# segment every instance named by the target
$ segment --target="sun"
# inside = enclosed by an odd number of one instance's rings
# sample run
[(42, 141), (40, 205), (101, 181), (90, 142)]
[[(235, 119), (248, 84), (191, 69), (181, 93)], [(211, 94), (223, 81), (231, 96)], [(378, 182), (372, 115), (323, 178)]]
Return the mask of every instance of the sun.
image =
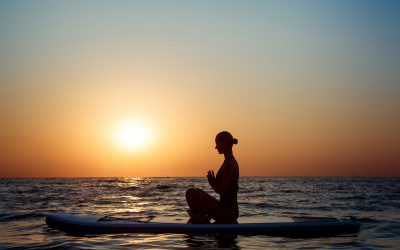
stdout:
[(124, 121), (119, 124), (116, 128), (114, 132), (114, 139), (118, 146), (122, 149), (128, 151), (132, 151), (136, 150), (143, 149), (150, 144), (153, 135), (150, 126), (143, 121)]

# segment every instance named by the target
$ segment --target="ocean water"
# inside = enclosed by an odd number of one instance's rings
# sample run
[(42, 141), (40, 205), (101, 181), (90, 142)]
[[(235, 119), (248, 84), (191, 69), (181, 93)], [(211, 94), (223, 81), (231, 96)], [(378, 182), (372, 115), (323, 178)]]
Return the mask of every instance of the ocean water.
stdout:
[(147, 249), (214, 248), (253, 249), (271, 248), (310, 249), (316, 248), (343, 249), (380, 249), (385, 248), (400, 249), (400, 178), (313, 178), (297, 177), (291, 178), (241, 177), (238, 197), (240, 212), (239, 222), (260, 222), (286, 220), (293, 216), (331, 216), (341, 218), (356, 216), (361, 222), (361, 231), (357, 234), (315, 238), (292, 238), (264, 236), (238, 236), (234, 238), (224, 239), (214, 235), (150, 234), (124, 234), (72, 236), (50, 228), (45, 224), (45, 217), (48, 213), (57, 212), (119, 216), (154, 216), (158, 219), (185, 223), (188, 218), (186, 211), (185, 190), (190, 187), (199, 187), (211, 193), (206, 178), (66, 178), (44, 179), (0, 179), (0, 249), (50, 249), (55, 248), (70, 249)]

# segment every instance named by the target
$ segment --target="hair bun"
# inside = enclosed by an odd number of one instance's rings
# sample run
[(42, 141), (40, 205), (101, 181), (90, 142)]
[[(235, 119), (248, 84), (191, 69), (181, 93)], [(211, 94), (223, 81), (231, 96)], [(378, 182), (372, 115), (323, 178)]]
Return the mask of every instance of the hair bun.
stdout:
[(238, 141), (235, 137), (233, 140), (233, 144), (237, 144), (238, 142)]

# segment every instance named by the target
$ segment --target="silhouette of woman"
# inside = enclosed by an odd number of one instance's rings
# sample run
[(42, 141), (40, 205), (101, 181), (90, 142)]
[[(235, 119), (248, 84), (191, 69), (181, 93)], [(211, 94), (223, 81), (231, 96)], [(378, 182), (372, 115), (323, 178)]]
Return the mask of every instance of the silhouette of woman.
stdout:
[(191, 188), (186, 191), (186, 199), (190, 209), (188, 211), (191, 218), (189, 219), (188, 223), (210, 223), (210, 219), (214, 219), (216, 223), (237, 223), (238, 213), (237, 197), (239, 174), (239, 167), (233, 155), (232, 149), (233, 145), (238, 143), (238, 140), (233, 138), (233, 137), (228, 131), (223, 131), (218, 134), (215, 140), (217, 149), (219, 154), (224, 154), (225, 160), (215, 176), (213, 171), (209, 170), (207, 175), (208, 181), (214, 191), (220, 195), (220, 199), (219, 201), (207, 193), (203, 190), (196, 188)]

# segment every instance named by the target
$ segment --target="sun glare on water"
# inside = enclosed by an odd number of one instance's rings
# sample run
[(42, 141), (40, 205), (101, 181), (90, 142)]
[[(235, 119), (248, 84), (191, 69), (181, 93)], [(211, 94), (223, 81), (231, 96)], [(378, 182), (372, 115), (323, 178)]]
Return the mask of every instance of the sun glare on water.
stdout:
[(129, 151), (133, 151), (142, 149), (149, 145), (151, 141), (152, 137), (152, 132), (150, 127), (145, 122), (141, 121), (126, 121), (119, 124), (116, 128), (114, 134), (114, 138), (119, 147), (124, 150)]

